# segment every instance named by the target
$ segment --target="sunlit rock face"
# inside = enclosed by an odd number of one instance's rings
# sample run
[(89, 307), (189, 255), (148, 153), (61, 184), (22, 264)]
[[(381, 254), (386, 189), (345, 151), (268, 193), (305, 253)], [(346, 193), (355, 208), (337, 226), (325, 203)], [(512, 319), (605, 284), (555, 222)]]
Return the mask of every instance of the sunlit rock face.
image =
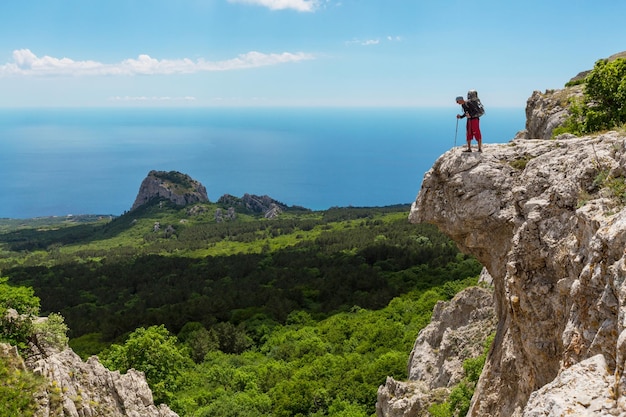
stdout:
[(479, 287), (471, 287), (462, 291), (448, 302), (440, 301), (435, 306), (430, 324), (420, 331), (411, 353), (408, 365), (409, 381), (397, 381), (390, 377), (378, 390), (377, 415), (384, 417), (406, 417), (427, 416), (427, 410), (430, 405), (440, 402), (449, 395), (451, 389), (464, 378), (463, 363), (466, 359), (474, 358), (484, 353), (485, 340), (495, 331), (496, 320), (493, 305), (493, 294), (491, 290)]
[(189, 176), (175, 171), (156, 171), (152, 170), (142, 182), (134, 203), (130, 210), (134, 210), (156, 199), (161, 199), (168, 200), (177, 205), (182, 206), (195, 203), (208, 202), (208, 198), (206, 188), (199, 182), (193, 179)]
[[(606, 381), (625, 360), (617, 338), (625, 328), (626, 296), (626, 208), (626, 134), (609, 131), (598, 136), (564, 140), (543, 140), (521, 139), (505, 144), (483, 146), (484, 152), (462, 153), (460, 148), (451, 150), (441, 156), (426, 174), (409, 217), (410, 221), (434, 223), (457, 243), (461, 250), (474, 256), (486, 267), (493, 279), (495, 308), (498, 320), (496, 337), (473, 399), (469, 416), (558, 416), (558, 411), (535, 414), (537, 404), (554, 404), (577, 395), (595, 400), (583, 402), (613, 416), (625, 410), (622, 399), (613, 400), (613, 385)], [(558, 381), (569, 380), (572, 373), (587, 379), (589, 392), (582, 394), (580, 384), (558, 385)], [(605, 363), (605, 369), (597, 370), (599, 363)], [(626, 393), (626, 385), (619, 392)]]

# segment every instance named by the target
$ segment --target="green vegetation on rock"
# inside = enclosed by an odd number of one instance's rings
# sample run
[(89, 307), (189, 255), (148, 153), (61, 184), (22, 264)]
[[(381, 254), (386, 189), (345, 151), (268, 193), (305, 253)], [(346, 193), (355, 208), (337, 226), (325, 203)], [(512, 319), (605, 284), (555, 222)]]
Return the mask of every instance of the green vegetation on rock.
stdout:
[(618, 58), (611, 61), (604, 59), (597, 61), (593, 69), (584, 79), (584, 96), (580, 98), (572, 98), (569, 107), (570, 116), (563, 125), (555, 129), (553, 133), (554, 137), (563, 133), (573, 133), (577, 135), (585, 134), (622, 127), (626, 122), (626, 58)]

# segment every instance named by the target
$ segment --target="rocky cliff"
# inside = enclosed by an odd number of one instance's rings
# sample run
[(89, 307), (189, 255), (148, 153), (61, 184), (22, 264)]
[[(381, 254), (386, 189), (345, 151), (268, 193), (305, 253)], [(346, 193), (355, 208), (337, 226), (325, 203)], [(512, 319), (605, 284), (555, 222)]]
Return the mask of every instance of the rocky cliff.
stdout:
[(525, 130), (518, 133), (517, 138), (534, 139), (551, 139), (555, 128), (563, 124), (570, 115), (568, 109), (570, 104), (569, 100), (573, 97), (582, 97), (583, 93), (583, 89), (581, 85), (577, 85), (563, 89), (551, 90), (546, 90), (543, 94), (539, 91), (535, 91), (527, 101), (526, 110), (526, 123)]
[(166, 404), (156, 406), (153, 402), (152, 393), (142, 373), (132, 369), (124, 374), (110, 371), (101, 364), (95, 356), (90, 358), (85, 362), (69, 348), (60, 350), (49, 346), (31, 346), (25, 362), (22, 358), (16, 348), (0, 342), (0, 358), (17, 369), (30, 371), (45, 378), (43, 389), (36, 394), (34, 399), (37, 405), (35, 417), (57, 416), (74, 417), (104, 416), (109, 417), (179, 417)]
[(131, 208), (132, 211), (147, 203), (156, 199), (163, 199), (168, 200), (179, 206), (203, 202), (208, 202), (208, 198), (206, 188), (200, 183), (189, 176), (176, 171), (158, 171), (152, 170), (142, 182), (134, 203)]
[(421, 331), (414, 345), (408, 364), (409, 381), (397, 381), (390, 377), (378, 390), (377, 415), (388, 417), (409, 417), (428, 416), (427, 410), (430, 405), (440, 402), (450, 394), (450, 389), (464, 378), (462, 364), (465, 359), (474, 358), (483, 353), (484, 342), (495, 329), (496, 323), (492, 292), (484, 288), (472, 287), (461, 292), (448, 302), (439, 301), (435, 306), (430, 324)]
[[(477, 387), (469, 414), (473, 416), (501, 416), (626, 415), (626, 385), (620, 377), (626, 358), (626, 175), (626, 133), (610, 132), (595, 136), (564, 140), (514, 140), (510, 143), (484, 146), (484, 153), (462, 153), (460, 148), (450, 150), (439, 158), (425, 176), (418, 196), (411, 209), (410, 221), (434, 223), (457, 243), (461, 250), (475, 256), (493, 276), (495, 310), (498, 319), (496, 337)], [(614, 397), (614, 384), (621, 395)]]
[(218, 201), (218, 203), (236, 209), (253, 213), (262, 213), (267, 218), (275, 218), (288, 208), (285, 204), (279, 202), (266, 195), (262, 196), (247, 194), (240, 198), (227, 194), (223, 195)]

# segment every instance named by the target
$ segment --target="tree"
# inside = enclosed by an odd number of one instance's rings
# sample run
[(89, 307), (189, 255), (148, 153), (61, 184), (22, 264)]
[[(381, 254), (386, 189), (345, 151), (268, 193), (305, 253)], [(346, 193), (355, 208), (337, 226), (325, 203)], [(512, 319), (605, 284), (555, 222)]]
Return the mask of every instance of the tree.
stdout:
[(64, 317), (56, 313), (51, 313), (46, 320), (39, 322), (34, 325), (34, 330), (38, 342), (42, 342), (46, 344), (54, 347), (60, 350), (64, 349), (67, 345), (69, 340), (67, 336), (68, 327), (64, 322)]
[(0, 308), (5, 309), (15, 309), (19, 314), (28, 315), (37, 315), (39, 311), (40, 301), (38, 297), (34, 296), (34, 290), (30, 287), (16, 286), (8, 285), (8, 277), (0, 277)]
[[(39, 313), (40, 299), (34, 296), (34, 290), (30, 287), (12, 286), (8, 284), (8, 278), (0, 277), (0, 340), (6, 341), (16, 346), (21, 349), (25, 349), (28, 340), (32, 335), (33, 330), (32, 321), (33, 317)], [(8, 314), (9, 309), (15, 310), (18, 314)]]
[(626, 122), (626, 59), (621, 58), (610, 62), (606, 60), (599, 60), (595, 65), (593, 69), (586, 79), (585, 95), (588, 108), (586, 115), (586, 126), (588, 131), (595, 131), (603, 129), (609, 129)]
[(184, 355), (177, 345), (178, 339), (171, 335), (163, 325), (150, 327), (146, 329), (142, 327), (130, 334), (124, 345), (112, 345), (110, 349), (103, 353), (101, 359), (103, 364), (113, 370), (119, 370), (124, 372), (131, 368), (144, 372), (147, 381), (152, 390), (155, 402), (159, 403), (169, 401), (178, 386), (178, 378), (181, 373), (191, 362), (190, 358)]
[(605, 59), (597, 61), (593, 69), (584, 80), (585, 92), (582, 99), (573, 99), (569, 109), (571, 116), (565, 121), (564, 125), (554, 130), (554, 136), (566, 132), (580, 134), (591, 133), (620, 126), (626, 122), (626, 59), (620, 57), (610, 62)]
[(239, 354), (246, 350), (251, 345), (251, 341), (247, 336), (244, 330), (235, 326), (229, 322), (223, 322), (217, 324), (211, 329), (217, 337), (219, 348), (222, 352)]

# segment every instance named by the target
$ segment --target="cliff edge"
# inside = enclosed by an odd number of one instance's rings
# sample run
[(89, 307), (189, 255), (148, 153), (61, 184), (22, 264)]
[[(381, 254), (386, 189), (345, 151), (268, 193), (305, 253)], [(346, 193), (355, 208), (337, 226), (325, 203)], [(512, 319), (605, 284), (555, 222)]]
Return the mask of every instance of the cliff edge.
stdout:
[[(610, 132), (596, 136), (553, 141), (518, 139), (506, 144), (486, 145), (483, 153), (462, 153), (460, 148), (452, 149), (440, 157), (426, 174), (409, 216), (410, 221), (434, 223), (457, 243), (461, 250), (475, 256), (486, 268), (493, 278), (497, 333), (472, 401), (469, 416), (561, 416), (567, 410), (574, 415), (621, 415), (626, 412), (626, 386), (618, 371), (626, 359), (626, 284), (626, 133)], [(613, 396), (616, 384), (620, 395)]]

